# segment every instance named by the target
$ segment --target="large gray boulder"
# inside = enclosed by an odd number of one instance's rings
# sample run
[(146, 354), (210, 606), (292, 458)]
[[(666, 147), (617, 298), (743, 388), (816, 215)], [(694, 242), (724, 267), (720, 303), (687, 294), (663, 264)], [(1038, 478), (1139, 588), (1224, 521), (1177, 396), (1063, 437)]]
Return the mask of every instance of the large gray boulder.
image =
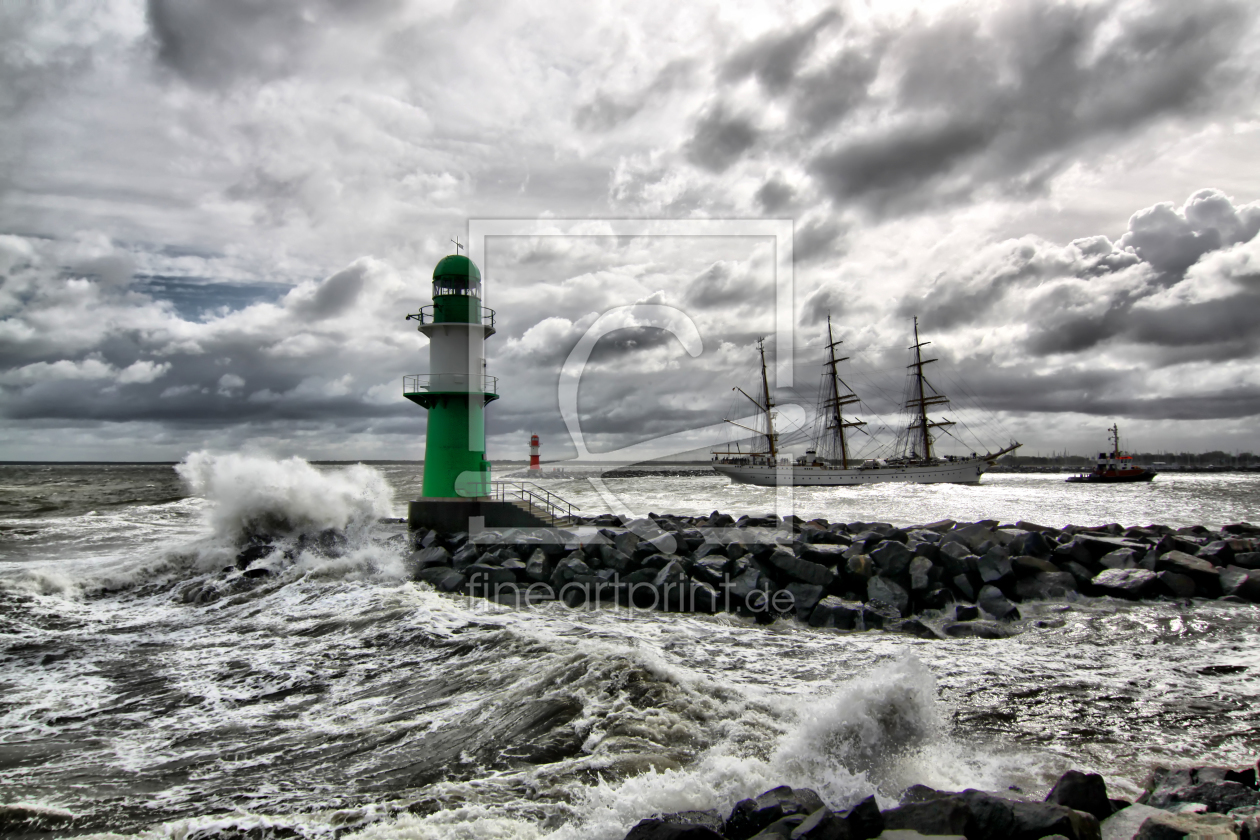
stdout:
[(816, 563), (796, 557), (792, 552), (781, 547), (777, 547), (767, 558), (767, 562), (782, 571), (796, 581), (820, 585), (825, 587), (833, 581), (835, 576), (831, 569)]
[(821, 599), (811, 612), (808, 622), (811, 627), (832, 627), (845, 630), (862, 629), (861, 624), (863, 609), (863, 603), (854, 601), (846, 601), (836, 596), (829, 595)]
[(1156, 571), (1171, 571), (1188, 576), (1194, 580), (1197, 591), (1209, 597), (1215, 597), (1220, 594), (1220, 585), (1219, 570), (1209, 561), (1177, 550), (1173, 550), (1160, 555), (1156, 561)]
[(909, 605), (909, 594), (895, 581), (881, 575), (879, 575), (867, 581), (867, 601), (892, 607), (901, 615), (905, 614)]
[(1093, 814), (1100, 822), (1111, 816), (1114, 808), (1109, 798), (1105, 782), (1099, 773), (1086, 773), (1073, 769), (1063, 774), (1046, 797), (1045, 801)]
[(977, 593), (977, 603), (984, 611), (997, 620), (1009, 620), (1018, 619), (1020, 615), (1018, 609), (1002, 593), (996, 586), (986, 585)]
[(944, 794), (918, 802), (911, 802), (883, 812), (885, 829), (911, 829), (930, 835), (963, 835), (970, 840), (1038, 840), (1057, 834), (1072, 840), (1101, 840), (1099, 822), (1093, 815), (1049, 802), (1038, 803), (1010, 800), (980, 791), (968, 790), (961, 793)]
[(1095, 576), (1091, 582), (1092, 587), (1101, 594), (1133, 600), (1142, 598), (1150, 593), (1157, 579), (1156, 574), (1144, 569), (1107, 569)]
[(1220, 570), (1219, 578), (1223, 595), (1235, 596), (1254, 603), (1260, 603), (1260, 571), (1244, 569), (1237, 566), (1230, 565)]
[(907, 572), (911, 562), (916, 555), (902, 543), (890, 539), (879, 544), (870, 554), (872, 562), (880, 575), (890, 578), (898, 578)]
[(723, 833), (728, 840), (748, 840), (772, 824), (786, 817), (799, 816), (803, 819), (825, 806), (816, 793), (808, 789), (796, 789), (786, 786), (781, 786), (765, 792), (754, 799), (745, 799), (737, 803), (725, 824)]
[(785, 587), (786, 591), (792, 595), (794, 610), (797, 616), (804, 620), (809, 620), (815, 607), (823, 597), (825, 590), (823, 586), (815, 584), (792, 582)]

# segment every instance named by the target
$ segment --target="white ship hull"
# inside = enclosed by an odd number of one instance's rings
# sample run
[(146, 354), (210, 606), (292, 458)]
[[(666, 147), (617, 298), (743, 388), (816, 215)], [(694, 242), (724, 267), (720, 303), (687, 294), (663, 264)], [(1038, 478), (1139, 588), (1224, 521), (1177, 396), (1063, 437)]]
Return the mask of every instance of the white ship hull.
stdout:
[(937, 483), (978, 484), (981, 476), (988, 467), (987, 460), (968, 459), (929, 465), (887, 466), (845, 469), (822, 466), (788, 466), (778, 467), (763, 465), (714, 463), (712, 468), (736, 482), (762, 486), (851, 486), (892, 482), (933, 484)]

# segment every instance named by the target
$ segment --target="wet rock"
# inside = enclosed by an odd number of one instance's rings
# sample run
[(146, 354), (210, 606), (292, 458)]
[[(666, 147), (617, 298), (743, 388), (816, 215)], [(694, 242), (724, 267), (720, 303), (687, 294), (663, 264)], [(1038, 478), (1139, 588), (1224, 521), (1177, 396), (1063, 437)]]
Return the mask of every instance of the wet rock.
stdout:
[(1052, 555), (1056, 560), (1067, 561), (1074, 561), (1088, 567), (1094, 564), (1094, 558), (1084, 541), (1077, 536), (1067, 542), (1057, 546), (1052, 550)]
[(432, 566), (422, 570), (415, 579), (429, 584), (439, 591), (446, 592), (456, 591), (464, 585), (465, 579), (464, 575), (447, 566)]
[(247, 569), (242, 573), (243, 577), (250, 579), (257, 579), (271, 576), (274, 574), (272, 570), (264, 567), (256, 567)]
[(722, 836), (723, 821), (717, 811), (688, 811), (642, 820), (626, 835), (625, 840), (721, 840)]
[(745, 799), (737, 803), (725, 824), (723, 832), (728, 840), (748, 840), (774, 823), (786, 817), (799, 815), (803, 819), (824, 806), (817, 794), (810, 789), (796, 789), (786, 786), (781, 786), (765, 792), (754, 799)]
[(920, 609), (945, 610), (958, 600), (950, 589), (943, 587), (934, 587), (916, 596), (916, 601)]
[(978, 551), (978, 546), (984, 542), (993, 540), (994, 535), (992, 529), (980, 523), (961, 525), (944, 535), (942, 542), (951, 541), (961, 542), (973, 551)]
[(897, 578), (907, 572), (911, 562), (915, 556), (903, 543), (889, 540), (881, 543), (870, 552), (871, 561), (879, 575), (890, 578)]
[(977, 595), (977, 601), (982, 610), (998, 620), (1011, 620), (1019, 618), (1019, 610), (1002, 593), (997, 587), (990, 585), (985, 585)]
[(1091, 587), (1101, 594), (1128, 599), (1139, 599), (1151, 591), (1157, 579), (1155, 573), (1142, 569), (1109, 569), (1100, 573), (1091, 580)]
[(1017, 581), (1015, 588), (1015, 594), (1022, 601), (1063, 599), (1070, 592), (1076, 591), (1077, 585), (1075, 578), (1071, 574), (1064, 572), (1043, 572), (1032, 578), (1025, 578)]
[(1011, 561), (999, 553), (989, 552), (976, 561), (976, 570), (982, 582), (986, 584), (996, 584), (1011, 578), (1013, 574)]
[(905, 613), (909, 605), (909, 594), (897, 582), (882, 576), (876, 576), (867, 581), (867, 601), (892, 607), (897, 610), (899, 615)]
[(1025, 531), (1009, 543), (1007, 547), (1011, 550), (1013, 555), (1024, 555), (1044, 558), (1050, 555), (1053, 550), (1053, 546), (1040, 531)]
[(1233, 565), (1250, 570), (1260, 570), (1260, 552), (1245, 552), (1236, 554)]
[(1061, 571), (1060, 567), (1048, 560), (1027, 555), (1020, 555), (1012, 558), (1010, 562), (1013, 573), (1020, 578), (1034, 577), (1042, 573), (1057, 573)]
[(1168, 809), (1187, 803), (1200, 803), (1210, 811), (1224, 813), (1236, 808), (1260, 805), (1260, 792), (1256, 787), (1256, 771), (1254, 767), (1240, 770), (1222, 767), (1181, 768), (1173, 769), (1160, 767), (1155, 769), (1147, 780), (1144, 793), (1138, 800), (1139, 804)]
[(870, 559), (869, 555), (859, 554), (849, 558), (846, 562), (845, 567), (846, 577), (852, 580), (859, 580), (864, 582), (875, 575), (876, 571)]
[(795, 580), (804, 583), (816, 584), (825, 587), (834, 580), (835, 575), (829, 568), (797, 557), (790, 551), (778, 546), (767, 558), (767, 562), (785, 573)]
[(596, 571), (586, 564), (586, 559), (581, 551), (576, 551), (556, 564), (555, 570), (551, 574), (551, 587), (558, 591), (567, 583), (571, 583), (580, 575), (593, 578)]
[(1220, 571), (1219, 577), (1222, 591), (1225, 596), (1235, 596), (1254, 603), (1260, 603), (1260, 571), (1244, 569), (1237, 566), (1230, 565)]
[[(478, 549), (476, 545), (472, 543), (466, 543), (450, 556), (449, 563), (456, 570), (462, 572), (478, 560)], [(427, 565), (447, 565), (447, 563), (440, 561)], [(433, 548), (424, 550), (422, 553), (433, 551)], [(441, 550), (446, 551), (443, 547)]]
[(880, 602), (862, 604), (862, 618), (860, 630), (879, 629), (894, 623), (900, 619), (901, 615), (897, 608)]
[(551, 579), (555, 571), (554, 563), (543, 549), (535, 549), (526, 563), (525, 575), (535, 582), (546, 582)]
[(936, 631), (919, 619), (915, 618), (912, 618), (903, 620), (892, 625), (887, 628), (895, 632), (902, 633), (920, 638), (929, 639), (936, 639), (940, 638)]
[(1106, 840), (1177, 840), (1184, 837), (1229, 838), (1236, 836), (1233, 831), (1233, 821), (1220, 815), (1200, 814), (1177, 814), (1140, 804), (1136, 804), (1117, 812), (1102, 823), (1101, 829)]
[(931, 561), (924, 557), (916, 556), (911, 561), (909, 567), (910, 587), (911, 591), (921, 591), (926, 590), (932, 585), (931, 572), (934, 567)]
[(969, 604), (960, 604), (956, 606), (954, 616), (956, 621), (972, 621), (980, 618), (980, 611), (977, 606)]
[(453, 566), (452, 557), (445, 547), (439, 545), (435, 545), (414, 552), (409, 559), (417, 574), (424, 569), (433, 566)]
[(1123, 569), (1136, 568), (1140, 559), (1143, 555), (1133, 549), (1124, 548), (1115, 550), (1104, 555), (1099, 560), (1100, 565), (1108, 569)]
[(727, 573), (732, 563), (728, 558), (721, 554), (703, 557), (691, 565), (690, 573), (695, 579), (720, 588), (727, 580)]
[(861, 602), (853, 601), (847, 601), (839, 597), (830, 595), (821, 599), (811, 612), (808, 623), (813, 627), (831, 627), (848, 630), (858, 629), (861, 621), (863, 606)]
[(1156, 564), (1156, 571), (1172, 571), (1189, 577), (1194, 580), (1197, 590), (1208, 597), (1215, 597), (1220, 594), (1219, 570), (1207, 560), (1176, 550), (1172, 550), (1158, 557)]
[(788, 584), (785, 588), (792, 596), (795, 614), (804, 620), (811, 618), (812, 612), (823, 596), (825, 591), (822, 585), (794, 582)]
[(850, 840), (869, 840), (879, 836), (885, 828), (885, 823), (874, 796), (867, 797), (850, 809), (837, 815), (848, 827)]
[(841, 544), (807, 544), (801, 546), (800, 553), (801, 559), (827, 567), (835, 567), (844, 565), (844, 554), (849, 546)]
[(1169, 571), (1157, 572), (1157, 584), (1154, 591), (1176, 598), (1186, 598), (1193, 597), (1196, 593), (1196, 588), (1193, 579), (1184, 575)]
[(1015, 635), (1015, 631), (1006, 625), (986, 620), (973, 620), (971, 621), (953, 622), (945, 624), (942, 629), (943, 635), (952, 638), (966, 638), (997, 639), (1008, 638)]
[(1227, 566), (1233, 562), (1235, 551), (1228, 541), (1218, 540), (1209, 543), (1198, 550), (1195, 556), (1205, 559), (1217, 566)]
[(967, 600), (974, 601), (977, 593), (977, 589), (972, 583), (968, 575), (964, 574), (960, 574), (952, 578), (951, 582), (954, 588)]
[(937, 559), (950, 577), (961, 574), (965, 574), (975, 569), (975, 564), (978, 559), (966, 546), (959, 542), (952, 541), (942, 545), (939, 549)]
[(1108, 797), (1105, 781), (1099, 774), (1087, 773), (1077, 770), (1070, 770), (1062, 775), (1046, 797), (1045, 801), (1065, 806), (1075, 810), (1090, 813), (1101, 822), (1111, 816), (1114, 809)]
[(1154, 549), (1155, 555), (1160, 556), (1174, 550), (1193, 555), (1202, 547), (1202, 543), (1182, 536), (1172, 535), (1165, 535), (1159, 540)]
[(928, 835), (964, 835), (970, 815), (970, 810), (965, 801), (954, 794), (945, 794), (915, 802), (906, 803), (882, 813), (885, 831), (912, 830)]

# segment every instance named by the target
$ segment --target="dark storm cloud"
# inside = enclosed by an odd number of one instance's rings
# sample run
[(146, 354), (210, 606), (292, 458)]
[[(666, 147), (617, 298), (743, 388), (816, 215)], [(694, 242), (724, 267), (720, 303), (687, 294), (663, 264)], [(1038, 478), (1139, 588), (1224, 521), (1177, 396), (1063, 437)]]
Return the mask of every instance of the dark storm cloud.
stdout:
[(773, 176), (764, 182), (754, 195), (756, 199), (766, 213), (772, 214), (791, 203), (796, 194), (794, 188), (783, 181), (777, 176)]
[[(1169, 118), (1193, 118), (1227, 106), (1251, 77), (1235, 59), (1256, 16), (1255, 4), (1232, 0), (1193, 4), (1156, 0), (1139, 7), (1017, 3), (982, 12), (959, 6), (933, 18), (921, 16), (896, 29), (870, 31), (826, 17), (808, 25), (771, 32), (733, 54), (720, 68), (721, 81), (755, 75), (770, 98), (788, 103), (788, 125), (770, 132), (729, 117), (719, 108), (702, 113), (686, 151), (693, 162), (714, 172), (726, 169), (755, 146), (794, 155), (802, 142), (814, 145), (805, 162), (821, 188), (837, 204), (881, 212), (916, 212), (925, 206), (966, 200), (984, 188), (1016, 196), (1041, 192), (1052, 177), (1098, 148), (1099, 140), (1123, 138)], [(801, 71), (815, 43), (827, 37), (834, 48), (819, 66)]]
[(694, 134), (687, 144), (686, 153), (689, 160), (705, 169), (715, 172), (722, 172), (757, 143), (759, 131), (747, 116), (729, 113), (727, 106), (720, 102), (711, 107), (699, 117)]
[(399, 6), (394, 0), (358, 0), (348, 3), (331, 0), (219, 0), (209, 4), (196, 0), (148, 0), (147, 17), (160, 62), (191, 83), (211, 87), (226, 85), (243, 78), (266, 80), (284, 77), (299, 70), (320, 35), (330, 30), (377, 20)]
[(834, 10), (828, 10), (800, 27), (783, 32), (770, 32), (740, 49), (725, 62), (721, 70), (721, 76), (726, 81), (737, 81), (752, 75), (769, 91), (777, 93), (786, 88), (796, 75), (797, 68), (808, 57), (819, 34), (839, 19), (839, 14)]
[(845, 225), (837, 219), (825, 216), (807, 221), (795, 231), (794, 242), (794, 257), (797, 261), (804, 262), (817, 258), (834, 255), (838, 250), (837, 244), (847, 229)]
[(765, 298), (770, 282), (769, 277), (759, 275), (748, 266), (737, 262), (719, 261), (710, 266), (691, 281), (685, 290), (684, 301), (690, 306), (700, 309), (733, 309)]
[[(989, 409), (1032, 412), (1074, 411), (1091, 414), (1174, 420), (1245, 417), (1260, 413), (1260, 394), (1240, 373), (1236, 389), (1225, 388), (1211, 376), (1184, 371), (1220, 365), (1244, 371), (1260, 351), (1260, 201), (1239, 206), (1218, 190), (1200, 190), (1179, 208), (1165, 202), (1134, 213), (1127, 233), (1114, 243), (1100, 235), (1060, 246), (1032, 237), (996, 245), (936, 278), (928, 289), (900, 300), (898, 315), (922, 314), (921, 324), (929, 335), (1021, 324), (998, 364), (990, 357), (959, 358), (957, 363)], [(1143, 394), (1142, 377), (1150, 377), (1145, 388), (1180, 394)]]
[(332, 275), (320, 283), (312, 295), (296, 304), (294, 308), (299, 314), (318, 320), (341, 314), (353, 306), (363, 286), (368, 267), (365, 263), (358, 263)]
[[(925, 328), (939, 330), (986, 322), (998, 311), (1028, 323), (1027, 350), (1037, 356), (1081, 352), (1115, 340), (1160, 347), (1194, 348), (1202, 360), (1241, 358), (1256, 352), (1255, 330), (1247, 326), (1260, 320), (1260, 295), (1238, 275), (1218, 277), (1226, 269), (1202, 263), (1192, 273), (1190, 269), (1206, 257), (1252, 242), (1260, 230), (1260, 203), (1236, 206), (1219, 190), (1202, 190), (1192, 195), (1181, 209), (1165, 202), (1139, 211), (1131, 217), (1128, 231), (1114, 244), (1104, 236), (1089, 237), (1061, 247), (1032, 237), (995, 246), (974, 260), (937, 277), (926, 291), (903, 298), (898, 305), (899, 315), (921, 314)], [(1231, 292), (1211, 300), (1197, 300), (1204, 285), (1219, 280)], [(1187, 361), (1187, 351), (1169, 355), (1169, 364)], [(1175, 292), (1178, 296), (1165, 302), (1156, 295)]]

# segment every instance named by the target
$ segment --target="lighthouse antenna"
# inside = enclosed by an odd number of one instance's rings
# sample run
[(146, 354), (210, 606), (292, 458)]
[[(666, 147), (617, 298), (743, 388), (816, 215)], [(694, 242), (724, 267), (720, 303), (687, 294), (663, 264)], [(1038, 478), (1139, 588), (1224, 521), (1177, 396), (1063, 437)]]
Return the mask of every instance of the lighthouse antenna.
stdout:
[(458, 237), (456, 237), (451, 240), (456, 246), (457, 250), (457, 254), (462, 252), (462, 250), (465, 246), (459, 242)]

